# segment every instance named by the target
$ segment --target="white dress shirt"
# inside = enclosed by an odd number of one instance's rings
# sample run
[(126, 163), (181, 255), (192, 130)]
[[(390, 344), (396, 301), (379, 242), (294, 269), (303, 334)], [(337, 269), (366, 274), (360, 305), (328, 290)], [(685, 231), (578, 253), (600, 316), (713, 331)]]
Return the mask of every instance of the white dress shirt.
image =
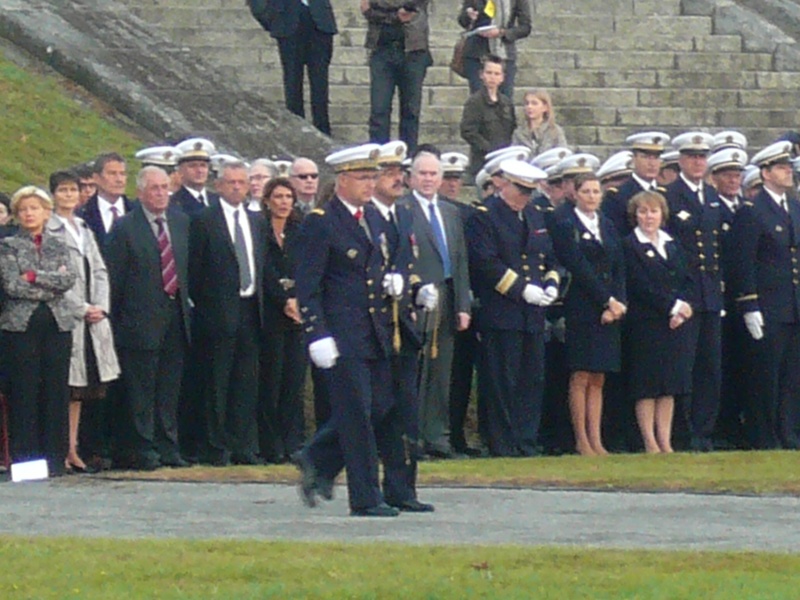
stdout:
[(705, 204), (704, 192), (703, 183), (702, 181), (698, 184), (693, 183), (686, 178), (683, 173), (680, 173), (680, 177), (686, 184), (693, 193), (697, 194), (698, 200), (701, 204)]
[(238, 210), (239, 214), (238, 220), (242, 230), (247, 251), (247, 255), (251, 276), (251, 284), (246, 290), (240, 290), (240, 297), (250, 297), (254, 295), (256, 282), (256, 274), (253, 247), (253, 243), (249, 220), (246, 211), (242, 205), (235, 207), (223, 200), (220, 202), (232, 242), (235, 246), (235, 214)]
[(430, 224), (430, 210), (429, 206), (433, 203), (434, 211), (437, 216), (442, 228), (442, 234), (445, 242), (445, 246), (449, 248), (449, 245), (445, 228), (445, 222), (440, 211), (438, 204), (438, 195), (434, 195), (433, 199), (430, 200), (421, 195), (415, 190), (413, 194), (415, 198), (420, 205), (427, 220)]
[(197, 201), (205, 206), (209, 206), (208, 200), (208, 196), (205, 187), (200, 190), (199, 191), (184, 185), (184, 187)]
[(786, 199), (786, 194), (779, 195), (771, 190), (766, 186), (762, 187), (776, 203), (780, 208), (786, 212), (788, 209), (788, 203)]
[(75, 220), (74, 226), (68, 219), (56, 214), (56, 216), (65, 227), (66, 230), (71, 236), (75, 242), (79, 251), (82, 256), (85, 256), (86, 251), (85, 244), (85, 233), (83, 229), (82, 221), (77, 217), (73, 217)]
[(589, 231), (598, 241), (602, 243), (602, 240), (599, 225), (599, 217), (596, 211), (591, 218), (576, 207), (573, 210), (579, 219), (586, 227)]
[(639, 185), (643, 190), (654, 190), (657, 186), (657, 182), (658, 181), (654, 180), (650, 182), (646, 181), (640, 177), (636, 173), (632, 173), (633, 178)]
[(112, 207), (116, 208), (118, 214), (118, 218), (123, 216), (126, 214), (124, 201), (122, 197), (117, 198), (116, 202), (110, 202), (98, 194), (98, 207), (106, 233), (110, 231), (114, 221), (114, 215), (111, 209)]
[(378, 210), (383, 217), (387, 222), (390, 221), (390, 214), (396, 224), (397, 219), (394, 205), (388, 206), (384, 204), (377, 199), (373, 198), (372, 203)]

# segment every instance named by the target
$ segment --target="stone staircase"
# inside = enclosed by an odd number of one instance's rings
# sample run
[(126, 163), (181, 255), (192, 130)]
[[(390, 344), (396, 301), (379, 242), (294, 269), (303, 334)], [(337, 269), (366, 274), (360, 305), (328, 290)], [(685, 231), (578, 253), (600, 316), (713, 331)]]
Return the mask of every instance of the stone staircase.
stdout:
[[(552, 93), (559, 121), (565, 128), (570, 144), (604, 156), (619, 146), (630, 132), (654, 127), (672, 134), (697, 126), (712, 131), (734, 127), (749, 136), (752, 147), (763, 146), (783, 132), (799, 125), (796, 91), (800, 86), (800, 71), (777, 71), (772, 52), (746, 51), (741, 35), (715, 35), (712, 16), (683, 16), (680, 0), (533, 0), (534, 24), (532, 36), (518, 43), (517, 102), (527, 87), (544, 87)], [(267, 103), (282, 104), (281, 70), (276, 45), (251, 17), (243, 0), (121, 0), (134, 13), (161, 29), (172, 41), (185, 49), (186, 60), (204, 60), (235, 75), (244, 87), (261, 95)], [(331, 118), (334, 136), (344, 141), (365, 141), (369, 108), (369, 71), (364, 48), (365, 24), (356, 0), (333, 0), (339, 28), (331, 71)], [(425, 84), (420, 141), (436, 143), (444, 148), (464, 148), (458, 130), (462, 106), (468, 95), (466, 82), (449, 71), (448, 63), (459, 29), (455, 19), (461, 0), (431, 0), (430, 12), (433, 67), (429, 69)]]

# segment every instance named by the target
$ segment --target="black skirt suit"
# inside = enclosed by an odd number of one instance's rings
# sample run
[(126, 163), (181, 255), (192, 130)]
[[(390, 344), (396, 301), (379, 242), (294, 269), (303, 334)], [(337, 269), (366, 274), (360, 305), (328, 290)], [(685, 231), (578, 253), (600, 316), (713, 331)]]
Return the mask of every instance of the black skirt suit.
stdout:
[(611, 297), (626, 304), (625, 269), (622, 248), (613, 224), (598, 211), (600, 240), (593, 235), (578, 217), (574, 208), (570, 207), (560, 212), (553, 227), (552, 240), (558, 261), (571, 273), (571, 282), (564, 300), (566, 323), (566, 346), (569, 371), (608, 372), (620, 371), (621, 353), (620, 326), (618, 321), (605, 325), (601, 324), (601, 317)]
[(686, 256), (676, 241), (668, 241), (665, 246), (667, 258), (662, 257), (651, 242), (641, 242), (634, 231), (623, 242), (626, 270), (629, 307), (626, 319), (628, 327), (626, 342), (630, 360), (628, 390), (633, 400), (691, 393), (693, 353), (691, 329), (682, 325), (674, 330), (669, 327), (670, 313), (678, 299), (682, 300), (694, 306), (691, 296), (692, 281)]

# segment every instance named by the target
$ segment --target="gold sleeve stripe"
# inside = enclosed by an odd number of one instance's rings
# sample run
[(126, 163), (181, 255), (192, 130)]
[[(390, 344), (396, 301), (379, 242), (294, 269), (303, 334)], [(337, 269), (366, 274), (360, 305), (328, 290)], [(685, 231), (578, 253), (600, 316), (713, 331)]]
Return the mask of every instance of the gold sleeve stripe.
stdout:
[(552, 271), (547, 272), (544, 277), (544, 281), (552, 280), (557, 285), (561, 284), (560, 283), (560, 276), (558, 272), (554, 270), (550, 270)]
[(508, 268), (501, 279), (500, 279), (495, 287), (495, 290), (504, 295), (507, 294), (510, 289), (517, 280), (519, 276), (516, 272)]
[(414, 274), (412, 274), (409, 278), (409, 283), (412, 285), (417, 285), (415, 284), (421, 283), (421, 279), (418, 275)]
[(758, 299), (758, 294), (750, 294), (752, 295), (747, 295), (740, 297), (735, 300), (738, 302), (744, 302)]

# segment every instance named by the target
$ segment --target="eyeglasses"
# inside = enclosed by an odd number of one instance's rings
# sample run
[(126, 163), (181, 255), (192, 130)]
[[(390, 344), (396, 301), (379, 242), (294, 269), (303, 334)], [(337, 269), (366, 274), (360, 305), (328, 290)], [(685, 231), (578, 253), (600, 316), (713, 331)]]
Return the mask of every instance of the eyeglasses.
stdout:
[(305, 180), (315, 180), (319, 177), (319, 173), (309, 173), (305, 174), (299, 174), (293, 175), (293, 177), (297, 177), (298, 179)]

